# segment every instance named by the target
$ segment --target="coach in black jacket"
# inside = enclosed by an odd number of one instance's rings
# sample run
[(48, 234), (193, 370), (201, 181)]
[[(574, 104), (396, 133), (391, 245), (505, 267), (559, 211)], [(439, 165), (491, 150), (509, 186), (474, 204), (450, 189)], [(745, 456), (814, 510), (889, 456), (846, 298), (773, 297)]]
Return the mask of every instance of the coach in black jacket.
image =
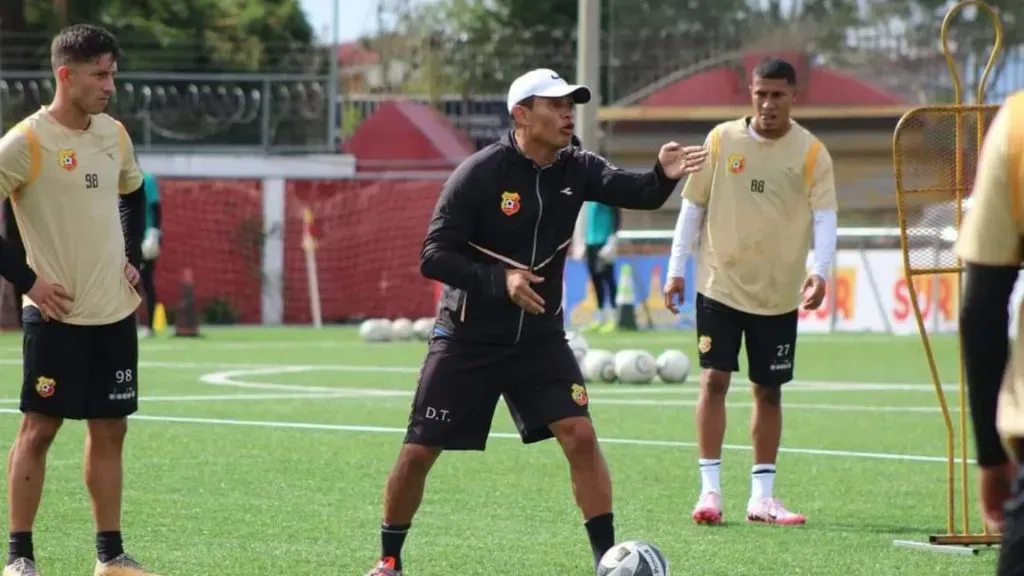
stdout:
[(594, 201), (624, 208), (654, 210), (663, 205), (683, 175), (699, 170), (707, 157), (702, 146), (684, 147), (672, 142), (662, 147), (653, 170), (642, 174), (617, 169), (601, 157), (572, 144), (574, 105), (590, 102), (591, 94), (586, 86), (569, 85), (550, 69), (537, 69), (517, 79), (510, 88), (507, 104), (514, 126), (504, 139), (474, 154), (455, 170), (441, 193), (421, 251), (421, 273), (445, 285), (414, 402), (405, 443), (387, 485), (383, 523), (381, 559), (370, 575), (386, 575), (401, 572), (401, 547), (422, 496), (426, 475), (441, 450), (484, 450), (498, 398), (503, 395), (525, 444), (556, 437), (569, 461), (577, 502), (582, 510), (596, 563), (614, 543), (610, 478), (589, 417), (587, 392), (575, 359), (565, 340), (562, 300), (563, 267), (583, 201)]

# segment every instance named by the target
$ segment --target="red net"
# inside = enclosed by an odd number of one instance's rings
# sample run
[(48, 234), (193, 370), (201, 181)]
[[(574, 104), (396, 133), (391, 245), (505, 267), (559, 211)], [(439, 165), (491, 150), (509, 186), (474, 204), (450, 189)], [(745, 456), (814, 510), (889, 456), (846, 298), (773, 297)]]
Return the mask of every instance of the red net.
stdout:
[(177, 309), (184, 270), (191, 269), (194, 281), (196, 305), (200, 319), (217, 318), (246, 323), (261, 322), (262, 252), (263, 213), (262, 204), (262, 183), (258, 180), (201, 180), (159, 179), (163, 230), (160, 256), (156, 268), (156, 283), (158, 299), (170, 310)]
[(356, 317), (414, 318), (434, 315), (433, 283), (423, 277), (419, 270), (419, 254), (425, 232), (442, 184), (440, 180), (346, 180), (342, 181), (289, 181), (286, 186), (286, 220), (284, 234), (284, 318), (287, 323), (311, 323), (305, 255), (301, 248), (303, 207), (311, 206), (320, 235), (316, 256), (323, 320), (327, 322)]
[(156, 276), (158, 298), (171, 313), (178, 307), (184, 270), (193, 270), (196, 304), (202, 322), (214, 320), (260, 324), (263, 292), (279, 290), (283, 297), (283, 321), (294, 325), (311, 323), (305, 254), (302, 248), (303, 208), (312, 208), (319, 239), (316, 255), (323, 322), (330, 322), (362, 317), (414, 318), (434, 315), (435, 285), (419, 273), (419, 250), (443, 180), (365, 180), (289, 181), (285, 183), (284, 228), (284, 267), (282, 287), (268, 286), (263, 270), (264, 215), (262, 182), (255, 180), (190, 180), (162, 178), (160, 182), (164, 236)]

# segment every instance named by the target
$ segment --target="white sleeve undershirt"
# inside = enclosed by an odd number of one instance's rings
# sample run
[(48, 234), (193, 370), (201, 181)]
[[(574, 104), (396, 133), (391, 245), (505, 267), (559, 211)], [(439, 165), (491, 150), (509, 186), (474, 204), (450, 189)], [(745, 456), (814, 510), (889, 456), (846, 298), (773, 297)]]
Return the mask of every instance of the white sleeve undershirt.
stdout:
[(812, 269), (812, 273), (816, 274), (827, 280), (833, 263), (837, 245), (837, 212), (833, 210), (815, 210), (813, 214), (814, 224), (814, 253)]
[(684, 277), (686, 261), (693, 249), (702, 227), (706, 209), (684, 198), (675, 228), (669, 261), (667, 278)]

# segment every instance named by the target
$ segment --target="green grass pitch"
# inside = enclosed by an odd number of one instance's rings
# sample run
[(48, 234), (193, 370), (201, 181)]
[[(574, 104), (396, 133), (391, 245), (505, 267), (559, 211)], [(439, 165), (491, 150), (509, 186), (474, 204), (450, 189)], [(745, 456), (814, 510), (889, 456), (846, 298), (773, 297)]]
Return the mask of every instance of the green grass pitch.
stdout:
[[(169, 576), (362, 575), (377, 555), (382, 488), (400, 444), (425, 343), (364, 344), (352, 329), (237, 329), (206, 330), (203, 340), (159, 338), (141, 342), (141, 413), (131, 422), (126, 454), (125, 533), (127, 548), (156, 571)], [(892, 547), (893, 539), (923, 540), (945, 529), (945, 433), (918, 337), (834, 335), (802, 337), (797, 354), (797, 382), (785, 388), (786, 421), (776, 489), (787, 505), (810, 516), (806, 527), (749, 526), (742, 520), (750, 486), (749, 415), (751, 396), (742, 372), (733, 384), (723, 465), (725, 527), (694, 527), (688, 518), (699, 489), (694, 424), (695, 377), (678, 386), (592, 386), (592, 411), (613, 473), (618, 540), (642, 538), (655, 542), (671, 561), (674, 574), (856, 576), (943, 574), (960, 576), (992, 574), (996, 556), (992, 549), (971, 557)], [(571, 495), (567, 467), (555, 442), (524, 447), (501, 404), (487, 452), (444, 454), (428, 481), (427, 494), (405, 547), (406, 569), (411, 576), (592, 574), (589, 546)], [(70, 576), (91, 574), (94, 537), (81, 470), (83, 425), (69, 421), (50, 452), (45, 494), (35, 533), (37, 558), (44, 575)], [(17, 397), (20, 379), (20, 335), (0, 335), (0, 361), (7, 392), (0, 395), (0, 428), (6, 448), (18, 428)], [(682, 348), (695, 359), (695, 339), (690, 332), (590, 336), (593, 348)], [(946, 381), (955, 378), (955, 340), (938, 338), (935, 349)]]

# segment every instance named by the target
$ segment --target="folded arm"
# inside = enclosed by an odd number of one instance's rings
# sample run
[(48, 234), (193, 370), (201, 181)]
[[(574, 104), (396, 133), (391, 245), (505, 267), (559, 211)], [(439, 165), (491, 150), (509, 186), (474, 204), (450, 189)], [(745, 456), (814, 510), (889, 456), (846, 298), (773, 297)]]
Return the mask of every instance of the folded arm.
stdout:
[(475, 208), (476, 203), (471, 191), (474, 181), (471, 168), (457, 170), (445, 185), (436, 206), (421, 250), (420, 263), (421, 273), (426, 277), (456, 288), (494, 297), (505, 295), (505, 267), (502, 263), (484, 264), (473, 261), (464, 254), (472, 237), (476, 213)]
[(145, 193), (144, 186), (139, 186), (135, 191), (119, 195), (119, 212), (122, 231), (124, 238), (126, 255), (129, 263), (137, 269), (141, 265), (142, 257), (141, 247), (143, 239), (145, 220)]
[[(32, 171), (32, 151), (27, 130), (18, 126), (0, 139), (0, 199), (6, 199), (14, 196), (36, 176)], [(26, 262), (24, 254), (0, 237), (0, 275), (16, 286), (20, 293), (27, 293), (36, 282), (36, 274)]]

